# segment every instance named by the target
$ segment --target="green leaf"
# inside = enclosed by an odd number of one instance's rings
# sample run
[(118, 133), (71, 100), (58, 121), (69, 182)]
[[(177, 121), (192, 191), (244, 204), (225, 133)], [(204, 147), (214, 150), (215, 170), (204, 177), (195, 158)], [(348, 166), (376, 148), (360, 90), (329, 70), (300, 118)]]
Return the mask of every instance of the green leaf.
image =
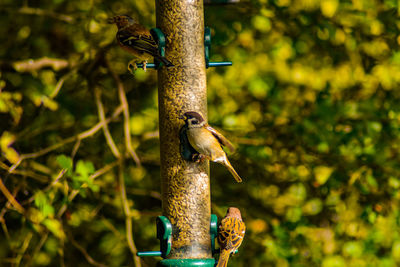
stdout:
[(65, 234), (63, 230), (62, 224), (56, 219), (45, 219), (42, 223), (53, 235), (62, 240), (65, 239)]
[(38, 191), (35, 195), (34, 204), (38, 207), (42, 214), (44, 218), (55, 215), (54, 214), (54, 208), (49, 201), (46, 195), (43, 191)]
[(67, 155), (62, 154), (62, 155), (57, 156), (56, 160), (57, 162), (61, 167), (62, 168), (67, 170), (67, 174), (70, 175), (72, 175), (72, 172), (73, 162), (71, 158), (66, 156)]
[(86, 162), (82, 160), (80, 160), (77, 162), (76, 169), (76, 173), (80, 179), (81, 181), (85, 181), (87, 182), (90, 175), (90, 174), (94, 173), (95, 170), (93, 164), (90, 162)]

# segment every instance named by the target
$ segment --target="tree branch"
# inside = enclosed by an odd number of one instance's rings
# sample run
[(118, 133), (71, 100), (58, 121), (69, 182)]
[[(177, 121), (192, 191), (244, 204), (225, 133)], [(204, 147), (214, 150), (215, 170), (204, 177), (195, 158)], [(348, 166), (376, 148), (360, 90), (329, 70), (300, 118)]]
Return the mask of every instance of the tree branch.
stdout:
[(140, 258), (136, 255), (137, 251), (133, 238), (132, 223), (132, 217), (128, 201), (126, 194), (126, 190), (124, 178), (124, 170), (123, 161), (120, 161), (119, 164), (119, 175), (118, 173), (119, 181), (121, 198), (124, 210), (125, 215), (126, 231), (126, 240), (127, 238), (129, 248), (133, 255), (133, 259), (136, 267), (141, 267), (141, 265)]
[[(109, 131), (108, 125), (107, 123), (103, 123), (103, 130), (107, 143), (115, 157), (119, 159), (121, 158), (121, 155), (117, 147), (114, 142), (110, 132)], [(99, 88), (95, 87), (94, 89), (96, 104), (97, 105), (100, 122), (105, 122), (105, 116), (104, 109), (103, 105), (101, 101), (101, 92)]]
[(58, 143), (41, 150), (33, 153), (23, 154), (20, 157), (19, 161), (11, 166), (8, 171), (11, 173), (19, 166), (22, 161), (26, 159), (39, 157), (44, 155), (50, 152), (76, 140), (81, 140), (89, 137), (92, 136), (103, 127), (104, 124), (106, 124), (115, 118), (123, 111), (123, 108), (124, 107), (120, 106), (115, 109), (114, 113), (110, 117), (105, 120), (98, 123), (96, 125), (89, 129), (75, 136), (70, 137), (65, 139)]
[[(109, 171), (113, 168), (118, 165), (118, 161), (116, 161), (114, 162), (109, 164), (100, 169), (91, 175), (89, 177), (90, 180), (93, 180), (105, 173)], [(67, 208), (67, 204), (65, 203), (64, 203), (59, 210), (57, 214), (58, 219), (59, 218), (63, 215)], [(76, 196), (79, 192), (79, 189), (74, 189), (70, 194), (68, 198), (68, 202), (71, 202)]]
[(121, 103), (122, 108), (123, 106), (124, 122), (124, 129), (126, 148), (128, 152), (138, 166), (141, 166), (140, 160), (133, 148), (132, 149), (131, 135), (129, 123), (129, 107), (128, 102), (126, 98), (124, 86), (117, 74), (113, 71), (108, 60), (106, 59), (105, 58), (105, 63), (109, 72), (117, 84), (119, 96)]
[(85, 248), (80, 245), (73, 237), (70, 233), (68, 233), (68, 237), (73, 246), (75, 246), (84, 256), (87, 261), (92, 265), (100, 267), (105, 267), (106, 265), (100, 263), (93, 259), (88, 253), (85, 249)]
[(0, 190), (12, 205), (19, 213), (24, 214), (25, 214), (25, 210), (18, 202), (14, 197), (9, 191), (6, 186), (5, 186), (1, 177), (0, 178)]
[(18, 13), (23, 14), (33, 15), (42, 16), (46, 16), (63, 21), (71, 24), (75, 22), (75, 19), (72, 17), (67, 15), (56, 13), (51, 11), (38, 8), (34, 8), (25, 6), (18, 9)]

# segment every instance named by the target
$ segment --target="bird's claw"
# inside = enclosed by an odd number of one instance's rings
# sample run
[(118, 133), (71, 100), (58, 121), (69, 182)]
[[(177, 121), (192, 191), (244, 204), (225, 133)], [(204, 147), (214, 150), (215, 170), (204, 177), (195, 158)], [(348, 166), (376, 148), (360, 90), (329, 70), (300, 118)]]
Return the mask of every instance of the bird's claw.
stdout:
[(143, 61), (143, 70), (146, 72), (147, 61)]
[[(131, 73), (132, 74), (134, 75), (134, 70), (135, 72), (138, 68), (136, 61), (135, 63), (134, 60), (130, 60), (132, 61), (129, 61), (128, 65), (128, 69)], [(133, 72), (131, 66), (131, 64), (133, 67)]]

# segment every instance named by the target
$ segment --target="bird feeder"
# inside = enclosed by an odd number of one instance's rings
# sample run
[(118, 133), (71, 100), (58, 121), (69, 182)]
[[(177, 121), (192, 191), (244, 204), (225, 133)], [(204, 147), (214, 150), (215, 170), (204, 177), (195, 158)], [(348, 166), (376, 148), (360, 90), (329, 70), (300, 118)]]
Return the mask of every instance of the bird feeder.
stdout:
[[(164, 259), (156, 266), (214, 266), (215, 240), (217, 233), (217, 219), (215, 215), (211, 215), (209, 167), (208, 161), (196, 162), (189, 159), (195, 151), (188, 151), (182, 141), (185, 135), (181, 130), (183, 125), (179, 117), (187, 111), (197, 111), (201, 113), (207, 118), (206, 67), (230, 66), (233, 62), (210, 62), (211, 32), (209, 28), (204, 28), (204, 16), (203, 1), (183, 0), (156, 0), (156, 12), (157, 28), (150, 30), (159, 47), (161, 56), (165, 56), (175, 67), (163, 68), (159, 62), (147, 64), (147, 68), (153, 68), (158, 69), (158, 93), (159, 115), (162, 209), (163, 216), (157, 217), (157, 237), (160, 241), (160, 251), (138, 252), (137, 256), (160, 256)], [(144, 67), (141, 63), (137, 67)]]

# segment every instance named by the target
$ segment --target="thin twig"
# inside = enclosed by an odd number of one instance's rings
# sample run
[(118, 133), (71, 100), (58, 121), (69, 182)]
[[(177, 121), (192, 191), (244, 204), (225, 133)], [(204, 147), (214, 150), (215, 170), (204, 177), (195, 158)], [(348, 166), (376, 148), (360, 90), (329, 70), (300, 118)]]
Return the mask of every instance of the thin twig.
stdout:
[(124, 172), (123, 161), (121, 160), (119, 164), (119, 173), (118, 173), (120, 189), (121, 198), (124, 210), (125, 215), (126, 231), (126, 238), (128, 242), (128, 245), (130, 250), (133, 255), (133, 259), (136, 267), (141, 267), (141, 263), (140, 258), (136, 255), (137, 251), (134, 240), (133, 241), (132, 220), (132, 216), (130, 210), (129, 203), (126, 194), (126, 190), (124, 178)]
[(31, 255), (30, 259), (29, 259), (30, 261), (25, 265), (30, 266), (32, 265), (31, 263), (35, 256), (41, 249), (47, 240), (47, 239), (49, 235), (49, 230), (46, 229), (44, 233), (41, 233), (41, 238), (39, 242), (36, 246), (34, 250)]
[(159, 131), (157, 130), (158, 131), (147, 132), (142, 135), (142, 140), (157, 139), (159, 139)]
[[(108, 145), (110, 149), (116, 158), (119, 159), (121, 158), (121, 155), (109, 131), (108, 124), (104, 123), (103, 127), (103, 131)], [(105, 116), (104, 109), (103, 105), (101, 101), (101, 93), (100, 89), (96, 86), (94, 89), (96, 104), (98, 109), (98, 113), (100, 121), (103, 122), (105, 121)]]
[(44, 68), (50, 67), (57, 71), (61, 69), (65, 68), (69, 66), (69, 62), (64, 59), (60, 59), (44, 57), (42, 58), (34, 59), (30, 59), (21, 61), (17, 61), (13, 63), (13, 66), (16, 71), (21, 72), (34, 72)]
[[(48, 182), (50, 178), (46, 176), (38, 174), (32, 171), (24, 170), (16, 170), (12, 173), (14, 174), (32, 178), (38, 181), (43, 183), (47, 183)], [(0, 162), (0, 168), (9, 171), (10, 167), (6, 164), (4, 162)]]
[(3, 215), (0, 219), (0, 222), (2, 226), (3, 230), (4, 233), (8, 242), (8, 244), (12, 245), (11, 244), (11, 238), (9, 234), (9, 232), (4, 218)]
[(0, 178), (0, 190), (12, 205), (19, 213), (24, 214), (25, 214), (25, 210), (17, 201), (4, 184), (1, 177)]
[(108, 220), (104, 217), (103, 216), (101, 220), (102, 222), (115, 236), (121, 240), (124, 240), (125, 238), (114, 225), (115, 224), (113, 224)]
[(81, 143), (81, 139), (78, 139), (75, 144), (72, 150), (71, 154), (71, 158), (72, 160), (74, 159), (77, 152), (79, 148)]
[(37, 8), (33, 8), (25, 6), (25, 7), (20, 8), (18, 11), (20, 14), (24, 14), (42, 16), (46, 16), (63, 21), (69, 23), (73, 24), (75, 20), (73, 17), (66, 15), (57, 13), (47, 10)]
[[(50, 184), (45, 188), (40, 191), (45, 192), (46, 192), (51, 189), (54, 185), (58, 183), (58, 182), (67, 171), (67, 169), (61, 169), (59, 173), (52, 183)], [(33, 202), (35, 199), (36, 195), (34, 194), (28, 199), (22, 202), (23, 205)]]
[(65, 81), (68, 74), (60, 78), (51, 94), (49, 96), (50, 99), (54, 99), (58, 94), (62, 87)]
[(128, 190), (129, 194), (131, 194), (143, 196), (149, 196), (159, 200), (163, 199), (162, 198), (160, 193), (156, 191), (150, 190), (146, 190), (135, 188), (129, 188)]
[(12, 205), (8, 200), (7, 202), (3, 208), (1, 209), (0, 214), (0, 221), (5, 221), (4, 218), (4, 216), (9, 209), (10, 209)]
[(23, 154), (20, 157), (19, 161), (13, 165), (9, 168), (9, 172), (11, 173), (19, 166), (22, 161), (26, 159), (39, 157), (44, 155), (50, 152), (76, 140), (81, 140), (86, 138), (92, 136), (103, 127), (104, 124), (108, 123), (112, 120), (116, 118), (123, 110), (123, 106), (118, 106), (120, 107), (117, 107), (112, 115), (104, 121), (97, 123), (96, 125), (89, 129), (75, 136), (70, 137), (63, 140), (58, 143), (41, 150), (33, 153)]
[(20, 247), (18, 255), (15, 259), (16, 263), (16, 266), (19, 266), (23, 257), (26, 251), (29, 246), (30, 243), (33, 236), (33, 233), (31, 232), (29, 232), (26, 236), (21, 248)]
[(67, 169), (62, 169), (54, 180), (51, 184), (44, 189), (46, 191), (50, 189), (52, 187), (59, 182), (59, 181), (67, 171)]
[(88, 262), (89, 263), (92, 265), (102, 267), (108, 266), (103, 264), (102, 264), (93, 259), (88, 253), (85, 248), (82, 247), (73, 237), (70, 233), (68, 233), (68, 237), (73, 246), (75, 246), (84, 256)]
[[(88, 179), (91, 180), (93, 180), (100, 176), (109, 171), (113, 168), (118, 165), (118, 161), (116, 161), (114, 162), (109, 164), (100, 169), (91, 175), (90, 175)], [(68, 198), (68, 202), (71, 202), (76, 196), (79, 193), (79, 189), (74, 189), (70, 194)], [(59, 218), (63, 215), (67, 208), (67, 204), (65, 203), (64, 203), (59, 210), (57, 214), (58, 219)]]
[(108, 60), (106, 58), (106, 65), (108, 70), (115, 81), (117, 85), (119, 97), (123, 108), (124, 122), (124, 132), (125, 138), (126, 148), (130, 155), (139, 167), (140, 166), (141, 166), (140, 160), (136, 153), (132, 147), (131, 135), (129, 123), (130, 119), (129, 114), (129, 107), (128, 102), (126, 98), (124, 86), (117, 74), (113, 71)]
[(29, 162), (29, 167), (31, 167), (33, 169), (48, 175), (51, 176), (53, 173), (53, 169), (49, 168), (48, 166), (44, 165), (43, 164), (33, 160)]
[(13, 173), (14, 170), (19, 166), (23, 159), (22, 155), (21, 155), (16, 163), (15, 163), (10, 167), (8, 171), (9, 173)]
[(86, 137), (91, 136), (106, 124), (110, 122), (110, 121), (114, 119), (123, 111), (124, 107), (121, 105), (119, 106), (118, 106), (112, 115), (104, 121), (102, 122), (97, 123), (95, 126), (88, 130), (78, 135), (78, 138), (81, 139), (88, 138)]
[(61, 77), (57, 83), (54, 90), (52, 92), (49, 96), (49, 98), (53, 99), (57, 96), (63, 85), (66, 79), (70, 77), (71, 76), (76, 73), (76, 69), (74, 68), (69, 72)]

